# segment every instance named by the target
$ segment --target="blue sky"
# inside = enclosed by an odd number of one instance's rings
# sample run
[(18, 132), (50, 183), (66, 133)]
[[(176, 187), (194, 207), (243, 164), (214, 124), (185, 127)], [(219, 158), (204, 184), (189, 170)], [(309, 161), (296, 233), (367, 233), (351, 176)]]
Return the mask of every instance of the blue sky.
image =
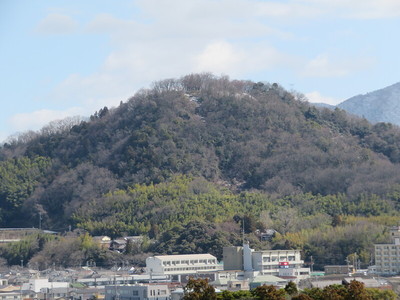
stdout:
[(126, 100), (141, 88), (149, 87), (152, 82), (167, 78), (177, 78), (193, 72), (211, 72), (217, 75), (227, 75), (234, 79), (277, 82), (289, 90), (293, 89), (306, 95), (310, 101), (336, 104), (350, 97), (385, 87), (400, 81), (400, 41), (398, 37), (400, 26), (400, 0), (298, 0), (276, 1), (246, 0), (87, 0), (83, 1), (71, 0), (1, 0), (0, 6), (0, 93), (2, 108), (0, 112), (0, 141), (15, 133), (39, 129), (50, 121), (77, 115), (88, 116), (106, 105), (112, 107)]

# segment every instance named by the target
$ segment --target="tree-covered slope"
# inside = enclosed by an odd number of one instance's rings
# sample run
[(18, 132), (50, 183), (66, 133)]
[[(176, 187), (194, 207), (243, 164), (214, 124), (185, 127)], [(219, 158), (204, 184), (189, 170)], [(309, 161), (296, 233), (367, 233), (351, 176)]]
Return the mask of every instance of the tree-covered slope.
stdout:
[[(126, 102), (113, 109), (103, 108), (87, 121), (71, 122), (70, 126), (47, 128), (38, 133), (30, 133), (11, 140), (0, 149), (0, 157), (4, 164), (9, 164), (14, 160), (43, 158), (50, 165), (34, 178), (20, 176), (20, 180), (34, 183), (27, 193), (19, 195), (17, 212), (3, 218), (3, 226), (18, 213), (25, 217), (21, 219), (21, 225), (35, 225), (40, 211), (47, 226), (64, 228), (68, 224), (75, 226), (80, 222), (77, 213), (83, 208), (117, 189), (127, 191), (135, 184), (155, 184), (164, 182), (173, 176), (180, 174), (202, 178), (217, 185), (227, 187), (234, 192), (254, 190), (276, 198), (307, 193), (325, 196), (342, 194), (350, 203), (365, 195), (375, 194), (385, 200), (386, 195), (394, 191), (400, 181), (399, 163), (400, 159), (400, 132), (397, 127), (382, 123), (372, 125), (364, 120), (350, 117), (342, 110), (317, 109), (287, 92), (276, 84), (266, 84), (217, 78), (209, 74), (192, 74), (176, 80), (172, 79), (156, 82), (151, 89), (142, 90)], [(6, 207), (8, 186), (3, 186), (0, 192), (1, 207)], [(139, 209), (133, 206), (131, 213), (133, 218), (148, 214), (148, 208)], [(161, 210), (164, 204), (162, 200), (156, 203)], [(389, 207), (393, 207), (397, 204), (391, 200)]]

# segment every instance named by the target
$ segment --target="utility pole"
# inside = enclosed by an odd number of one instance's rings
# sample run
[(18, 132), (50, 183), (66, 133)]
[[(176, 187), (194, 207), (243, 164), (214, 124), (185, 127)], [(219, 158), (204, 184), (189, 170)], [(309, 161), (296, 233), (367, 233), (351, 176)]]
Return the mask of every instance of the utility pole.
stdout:
[(314, 264), (313, 260), (313, 256), (311, 256), (311, 272), (313, 272), (313, 264)]
[(245, 241), (245, 226), (244, 224), (245, 220), (243, 215), (242, 224), (242, 238), (243, 242), (242, 240), (242, 245), (244, 245)]
[(355, 273), (357, 273), (357, 254), (355, 251), (353, 259), (353, 264)]

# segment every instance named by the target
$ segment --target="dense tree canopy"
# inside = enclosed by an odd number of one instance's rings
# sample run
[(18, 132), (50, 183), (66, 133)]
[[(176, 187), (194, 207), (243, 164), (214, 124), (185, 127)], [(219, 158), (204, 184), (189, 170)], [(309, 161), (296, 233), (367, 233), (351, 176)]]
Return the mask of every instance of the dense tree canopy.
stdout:
[[(398, 224), (400, 197), (400, 131), (396, 126), (384, 123), (372, 125), (365, 120), (350, 116), (341, 110), (316, 109), (296, 94), (287, 92), (277, 84), (232, 80), (207, 74), (191, 74), (178, 79), (170, 79), (157, 82), (149, 89), (142, 90), (116, 108), (102, 108), (86, 120), (75, 118), (53, 123), (36, 133), (30, 132), (11, 138), (0, 149), (0, 224), (17, 226), (37, 226), (39, 217), (44, 227), (51, 229), (84, 228), (92, 235), (105, 234), (115, 237), (125, 234), (143, 234), (156, 241), (151, 249), (156, 252), (175, 253), (182, 251), (202, 251), (209, 249), (220, 258), (220, 246), (237, 244), (243, 227), (247, 237), (260, 247), (302, 248), (307, 258), (312, 255), (322, 263), (341, 263), (349, 253), (357, 252), (367, 263), (372, 243), (385, 240), (384, 225)], [(266, 228), (276, 229), (277, 235), (270, 244), (258, 245), (256, 232)], [(351, 244), (345, 243), (349, 236), (354, 237)], [(334, 251), (336, 256), (327, 255), (328, 249)]]

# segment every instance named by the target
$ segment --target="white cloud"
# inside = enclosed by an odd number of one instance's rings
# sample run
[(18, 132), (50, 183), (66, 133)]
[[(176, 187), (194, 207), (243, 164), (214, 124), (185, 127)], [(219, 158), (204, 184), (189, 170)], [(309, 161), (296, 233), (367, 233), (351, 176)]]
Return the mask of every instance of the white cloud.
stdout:
[(290, 7), (296, 5), (304, 7), (315, 7), (319, 12), (319, 16), (324, 16), (339, 17), (355, 19), (382, 19), (400, 17), (400, 2), (397, 0), (354, 0), (350, 1), (346, 0), (293, 0), (285, 4)]
[(65, 79), (51, 94), (51, 98), (64, 100), (73, 99), (82, 103), (102, 103), (108, 100), (118, 102), (132, 96), (135, 90), (147, 86), (154, 80), (181, 76), (191, 72), (208, 71), (238, 76), (242, 76), (254, 70), (268, 69), (283, 61), (283, 55), (265, 42), (260, 44), (259, 40), (270, 36), (286, 39), (291, 37), (289, 33), (274, 29), (265, 25), (262, 19), (253, 19), (255, 11), (251, 11), (244, 0), (225, 1), (170, 1), (164, 2), (150, 0), (146, 1), (137, 1), (141, 12), (140, 17), (124, 20), (108, 14), (100, 14), (85, 25), (86, 34), (104, 34), (109, 36), (112, 50), (97, 71), (87, 76), (74, 74)]
[(194, 57), (193, 62), (194, 66), (192, 71), (197, 72), (212, 72), (218, 74), (228, 74), (234, 76), (245, 76), (247, 73), (270, 69), (277, 65), (281, 64), (281, 65), (290, 63), (291, 59), (273, 48), (263, 44), (252, 44), (249, 48), (242, 45), (234, 45), (225, 41), (219, 41), (208, 44), (203, 51)]
[(317, 5), (305, 5), (298, 1), (291, 1), (286, 3), (269, 1), (267, 2), (261, 2), (255, 1), (254, 6), (256, 15), (264, 17), (289, 18), (288, 22), (294, 19), (307, 19), (322, 16), (325, 12), (323, 8)]
[(306, 77), (324, 78), (335, 77), (343, 77), (347, 76), (352, 73), (371, 67), (373, 63), (372, 59), (368, 58), (359, 57), (332, 59), (329, 55), (325, 54), (321, 54), (316, 57), (312, 59), (305, 64), (303, 69), (300, 73), (301, 76)]
[[(323, 0), (319, 3), (315, 0), (290, 0), (284, 3), (278, 1), (236, 0), (195, 0), (191, 1), (179, 0), (166, 1), (148, 0), (139, 0), (134, 3), (140, 12), (129, 19), (120, 19), (108, 14), (99, 14), (84, 26), (86, 34), (103, 34), (109, 37), (111, 51), (96, 71), (89, 75), (73, 74), (60, 83), (48, 97), (62, 101), (75, 100), (82, 104), (86, 111), (90, 108), (94, 111), (105, 105), (116, 105), (130, 97), (138, 89), (147, 86), (154, 80), (179, 76), (193, 72), (209, 71), (218, 74), (226, 74), (237, 77), (246, 77), (253, 72), (271, 71), (275, 68), (296, 68), (303, 77), (342, 77), (366, 67), (367, 61), (348, 59), (335, 59), (323, 53), (307, 62), (306, 58), (292, 57), (271, 46), (270, 42), (271, 38), (285, 40), (294, 38), (291, 33), (266, 25), (272, 19), (276, 18), (282, 23), (301, 18), (306, 20), (332, 14), (338, 14), (345, 5), (351, 8), (350, 13), (359, 6), (351, 6), (348, 1), (338, 0), (338, 4)], [(52, 14), (44, 24), (51, 24), (51, 20), (63, 20), (73, 28), (77, 24), (67, 16)], [(333, 13), (329, 10), (333, 7)]]
[(400, 16), (400, 2), (397, 0), (372, 0), (368, 1), (357, 1), (359, 5), (358, 4), (357, 8), (350, 12), (348, 16), (350, 17), (362, 19), (377, 19), (394, 18)]
[(207, 46), (202, 53), (197, 56), (194, 60), (195, 66), (195, 71), (200, 72), (206, 71), (210, 71), (221, 74), (223, 73), (228, 74), (232, 74), (235, 70), (237, 66), (242, 60), (244, 54), (237, 51), (227, 42), (222, 41), (220, 42), (213, 43)]
[(301, 74), (305, 77), (341, 77), (347, 75), (349, 71), (345, 66), (338, 64), (333, 63), (328, 57), (327, 55), (319, 55), (310, 61), (306, 64), (304, 69)]
[(52, 13), (47, 15), (44, 19), (40, 21), (36, 28), (36, 32), (43, 34), (55, 35), (62, 34), (68, 34), (73, 32), (78, 26), (78, 22), (71, 17), (70, 16), (57, 13)]
[(309, 102), (314, 103), (324, 103), (332, 105), (336, 105), (342, 102), (344, 100), (331, 97), (324, 96), (319, 93), (321, 92), (315, 91), (307, 93), (305, 95), (309, 101)]
[(38, 130), (52, 121), (56, 120), (63, 119), (69, 116), (82, 115), (84, 112), (82, 108), (73, 107), (75, 108), (70, 108), (64, 111), (50, 110), (45, 109), (32, 112), (28, 113), (22, 113), (14, 115), (8, 120), (8, 122), (13, 132), (19, 132), (29, 130)]

